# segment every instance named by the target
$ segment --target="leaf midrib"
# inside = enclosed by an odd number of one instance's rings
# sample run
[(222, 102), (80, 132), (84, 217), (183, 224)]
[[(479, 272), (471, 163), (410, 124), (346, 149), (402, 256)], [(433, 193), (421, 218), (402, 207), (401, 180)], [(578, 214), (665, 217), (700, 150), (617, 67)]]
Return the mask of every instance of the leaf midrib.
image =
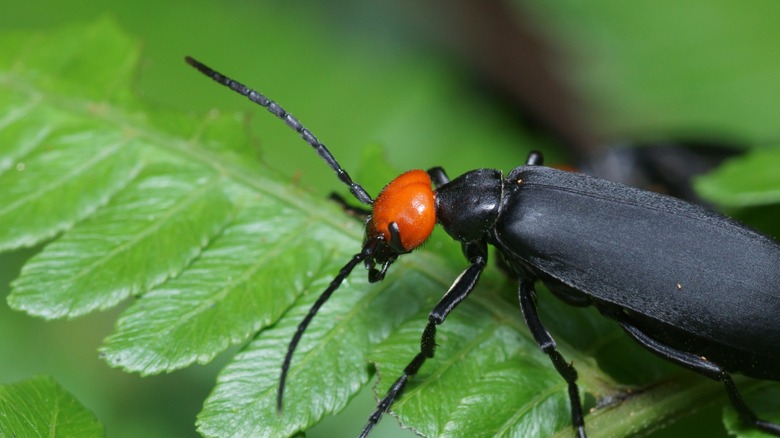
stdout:
[(99, 268), (120, 253), (131, 249), (139, 242), (156, 232), (172, 218), (189, 206), (201, 195), (217, 185), (218, 178), (214, 178), (190, 192), (161, 216), (152, 221), (149, 226), (145, 228), (135, 235), (132, 239), (115, 246), (102, 257), (87, 265), (76, 273), (71, 279), (74, 284), (79, 279)]
[(94, 105), (94, 101), (71, 96), (61, 96), (49, 93), (41, 94), (36, 86), (14, 72), (0, 74), (0, 81), (12, 76), (12, 80), (3, 81), (8, 87), (31, 96), (31, 100), (49, 101), (53, 105), (89, 118), (95, 118), (116, 126), (119, 130), (132, 133), (136, 136), (150, 141), (153, 147), (173, 153), (190, 162), (195, 161), (212, 169), (257, 192), (265, 194), (321, 220), (347, 236), (352, 237), (359, 241), (362, 237), (357, 227), (345, 226), (350, 221), (339, 221), (337, 215), (327, 214), (328, 210), (313, 207), (309, 197), (293, 196), (284, 196), (290, 192), (289, 187), (269, 178), (261, 176), (246, 165), (226, 160), (221, 156), (198, 146), (191, 140), (185, 140), (181, 136), (159, 132), (142, 123), (136, 118), (130, 117), (125, 111), (111, 103), (105, 104), (99, 112), (90, 110)]
[(20, 206), (37, 198), (43, 197), (46, 193), (61, 187), (66, 182), (90, 168), (91, 168), (108, 158), (114, 152), (122, 146), (127, 145), (127, 140), (118, 142), (103, 149), (97, 154), (94, 155), (80, 165), (52, 180), (48, 180), (45, 184), (36, 185), (37, 189), (29, 193), (6, 205), (5, 208), (0, 209), (0, 216), (4, 215), (8, 212), (16, 209)]
[[(261, 269), (263, 264), (272, 256), (278, 254), (280, 248), (286, 248), (288, 244), (292, 243), (301, 238), (298, 234), (294, 232), (297, 229), (309, 224), (309, 222), (303, 222), (300, 226), (293, 229), (288, 232), (286, 237), (276, 242), (273, 247), (259, 258), (237, 278), (240, 280), (230, 282), (231, 287), (224, 286), (206, 299), (201, 300), (200, 304), (185, 314), (182, 315), (170, 324), (166, 325), (165, 329), (149, 333), (151, 334), (165, 334), (170, 333), (185, 325), (198, 315), (211, 308), (220, 302), (222, 302), (227, 294), (236, 289), (238, 284), (244, 284)], [(253, 327), (252, 332), (256, 332), (264, 322), (258, 320), (257, 327)], [(253, 304), (256, 299), (255, 294), (250, 294)]]

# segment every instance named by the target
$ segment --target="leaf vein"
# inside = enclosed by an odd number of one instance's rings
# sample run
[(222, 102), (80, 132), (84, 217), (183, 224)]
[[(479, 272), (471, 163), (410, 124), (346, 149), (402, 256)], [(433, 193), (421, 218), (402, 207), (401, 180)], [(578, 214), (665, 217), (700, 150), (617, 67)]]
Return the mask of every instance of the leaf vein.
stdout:
[(10, 203), (4, 208), (0, 210), (0, 216), (16, 209), (21, 205), (43, 197), (47, 193), (60, 187), (68, 181), (73, 179), (87, 170), (96, 166), (103, 161), (108, 158), (118, 149), (127, 144), (126, 142), (118, 142), (111, 146), (104, 148), (97, 154), (82, 164), (65, 173), (59, 177), (40, 185), (37, 190), (32, 191), (26, 195), (19, 198), (15, 201)]
[(71, 278), (73, 282), (93, 272), (121, 253), (128, 251), (145, 239), (157, 232), (168, 222), (175, 217), (182, 211), (197, 201), (206, 193), (211, 189), (218, 186), (218, 179), (212, 178), (209, 182), (188, 193), (186, 197), (181, 198), (177, 203), (173, 205), (160, 217), (138, 233), (131, 239), (113, 247), (113, 249), (107, 252), (101, 257), (96, 259), (91, 263), (86, 265)]

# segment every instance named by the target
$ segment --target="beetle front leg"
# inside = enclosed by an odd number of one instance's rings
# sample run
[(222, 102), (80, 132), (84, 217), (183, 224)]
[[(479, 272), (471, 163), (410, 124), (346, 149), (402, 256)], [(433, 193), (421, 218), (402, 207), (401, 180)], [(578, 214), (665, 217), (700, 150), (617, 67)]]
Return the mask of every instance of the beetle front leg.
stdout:
[(542, 351), (549, 356), (555, 368), (567, 383), (571, 409), (572, 424), (578, 438), (585, 438), (584, 420), (581, 402), (576, 381), (578, 376), (576, 370), (571, 363), (568, 363), (556, 349), (556, 343), (544, 326), (539, 317), (535, 302), (535, 292), (532, 280), (522, 279), (519, 285), (519, 296), (520, 306), (525, 322)]
[(487, 262), (487, 248), (484, 242), (464, 245), (464, 252), (468, 257), (471, 264), (456, 280), (430, 313), (428, 322), (422, 336), (421, 341), (420, 351), (406, 367), (401, 376), (395, 381), (369, 418), (366, 425), (360, 435), (361, 438), (365, 438), (371, 430), (379, 421), (382, 415), (388, 410), (403, 391), (409, 379), (417, 373), (426, 359), (434, 357), (436, 327), (444, 321), (449, 313), (461, 302), (465, 299), (474, 288)]
[(688, 352), (679, 350), (662, 343), (652, 338), (630, 323), (624, 320), (617, 314), (611, 314), (621, 325), (628, 335), (644, 347), (661, 357), (674, 363), (692, 370), (707, 377), (724, 383), (726, 391), (732, 405), (737, 412), (742, 422), (758, 429), (776, 436), (780, 436), (780, 425), (759, 419), (750, 407), (746, 404), (729, 373), (718, 365), (699, 356)]

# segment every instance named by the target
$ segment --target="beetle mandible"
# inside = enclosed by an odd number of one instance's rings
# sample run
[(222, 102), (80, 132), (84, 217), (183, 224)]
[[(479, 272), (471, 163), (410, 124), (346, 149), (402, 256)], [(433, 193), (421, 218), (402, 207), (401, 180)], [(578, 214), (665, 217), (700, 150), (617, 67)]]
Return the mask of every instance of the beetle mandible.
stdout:
[(398, 256), (412, 251), (427, 239), (437, 221), (452, 238), (460, 242), (469, 265), (431, 311), (421, 339), (421, 348), (372, 413), (360, 436), (365, 437), (403, 391), (408, 381), (434, 353), (436, 328), (475, 287), (487, 263), (489, 244), (495, 247), (506, 265), (518, 279), (519, 308), (531, 334), (567, 384), (572, 424), (577, 438), (586, 436), (575, 368), (560, 353), (537, 313), (534, 284), (539, 280), (562, 301), (575, 306), (594, 306), (605, 316), (616, 321), (631, 338), (660, 357), (724, 384), (728, 396), (743, 423), (780, 437), (780, 425), (759, 419), (743, 400), (730, 375), (734, 373), (780, 382), (780, 245), (773, 240), (729, 218), (684, 201), (605, 180), (545, 167), (540, 152), (531, 152), (525, 164), (504, 175), (497, 169), (477, 169), (450, 180), (442, 168), (408, 171), (394, 180), (374, 199), (344, 171), (326, 147), (292, 115), (261, 94), (187, 56), (186, 61), (207, 76), (269, 110), (299, 134), (336, 173), (358, 201), (372, 208), (366, 211), (366, 233), (362, 248), (338, 273), (297, 328), (283, 362), (276, 403), (281, 411), (286, 377), (295, 348), (318, 310), (358, 264), (365, 264), (370, 282), (381, 281)]

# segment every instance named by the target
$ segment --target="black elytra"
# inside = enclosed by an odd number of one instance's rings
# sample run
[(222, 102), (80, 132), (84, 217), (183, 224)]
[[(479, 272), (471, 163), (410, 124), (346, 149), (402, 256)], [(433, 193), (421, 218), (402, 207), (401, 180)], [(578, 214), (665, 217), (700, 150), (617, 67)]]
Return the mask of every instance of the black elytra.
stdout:
[[(780, 244), (737, 221), (681, 200), (581, 174), (544, 167), (541, 152), (531, 152), (525, 164), (504, 175), (497, 169), (476, 169), (450, 181), (443, 169), (436, 167), (426, 171), (435, 189), (435, 219), (451, 237), (461, 242), (468, 265), (429, 314), (420, 349), (371, 414), (360, 436), (365, 438), (427, 359), (434, 357), (436, 328), (475, 287), (488, 261), (488, 244), (493, 246), (517, 280), (520, 313), (538, 345), (567, 384), (573, 430), (577, 437), (586, 437), (584, 415), (577, 385), (577, 370), (556, 350), (556, 343), (537, 314), (535, 283), (542, 281), (555, 296), (573, 306), (595, 306), (605, 317), (615, 320), (631, 338), (657, 356), (724, 384), (728, 397), (744, 424), (780, 437), (780, 425), (759, 419), (744, 401), (730, 375), (736, 372), (756, 379), (780, 380)], [(401, 243), (406, 229), (400, 221), (390, 221), (387, 229), (367, 235), (361, 250), (341, 269), (299, 325), (284, 359), (277, 400), (281, 411), (286, 377), (296, 345), (319, 309), (357, 265), (364, 262), (371, 282), (380, 281), (397, 257), (412, 250)], [(328, 150), (290, 114), (264, 96), (188, 57), (187, 62), (209, 77), (265, 107), (301, 135), (328, 164), (360, 203), (373, 207), (374, 199), (341, 168)], [(350, 212), (371, 217), (372, 211), (350, 208)]]

